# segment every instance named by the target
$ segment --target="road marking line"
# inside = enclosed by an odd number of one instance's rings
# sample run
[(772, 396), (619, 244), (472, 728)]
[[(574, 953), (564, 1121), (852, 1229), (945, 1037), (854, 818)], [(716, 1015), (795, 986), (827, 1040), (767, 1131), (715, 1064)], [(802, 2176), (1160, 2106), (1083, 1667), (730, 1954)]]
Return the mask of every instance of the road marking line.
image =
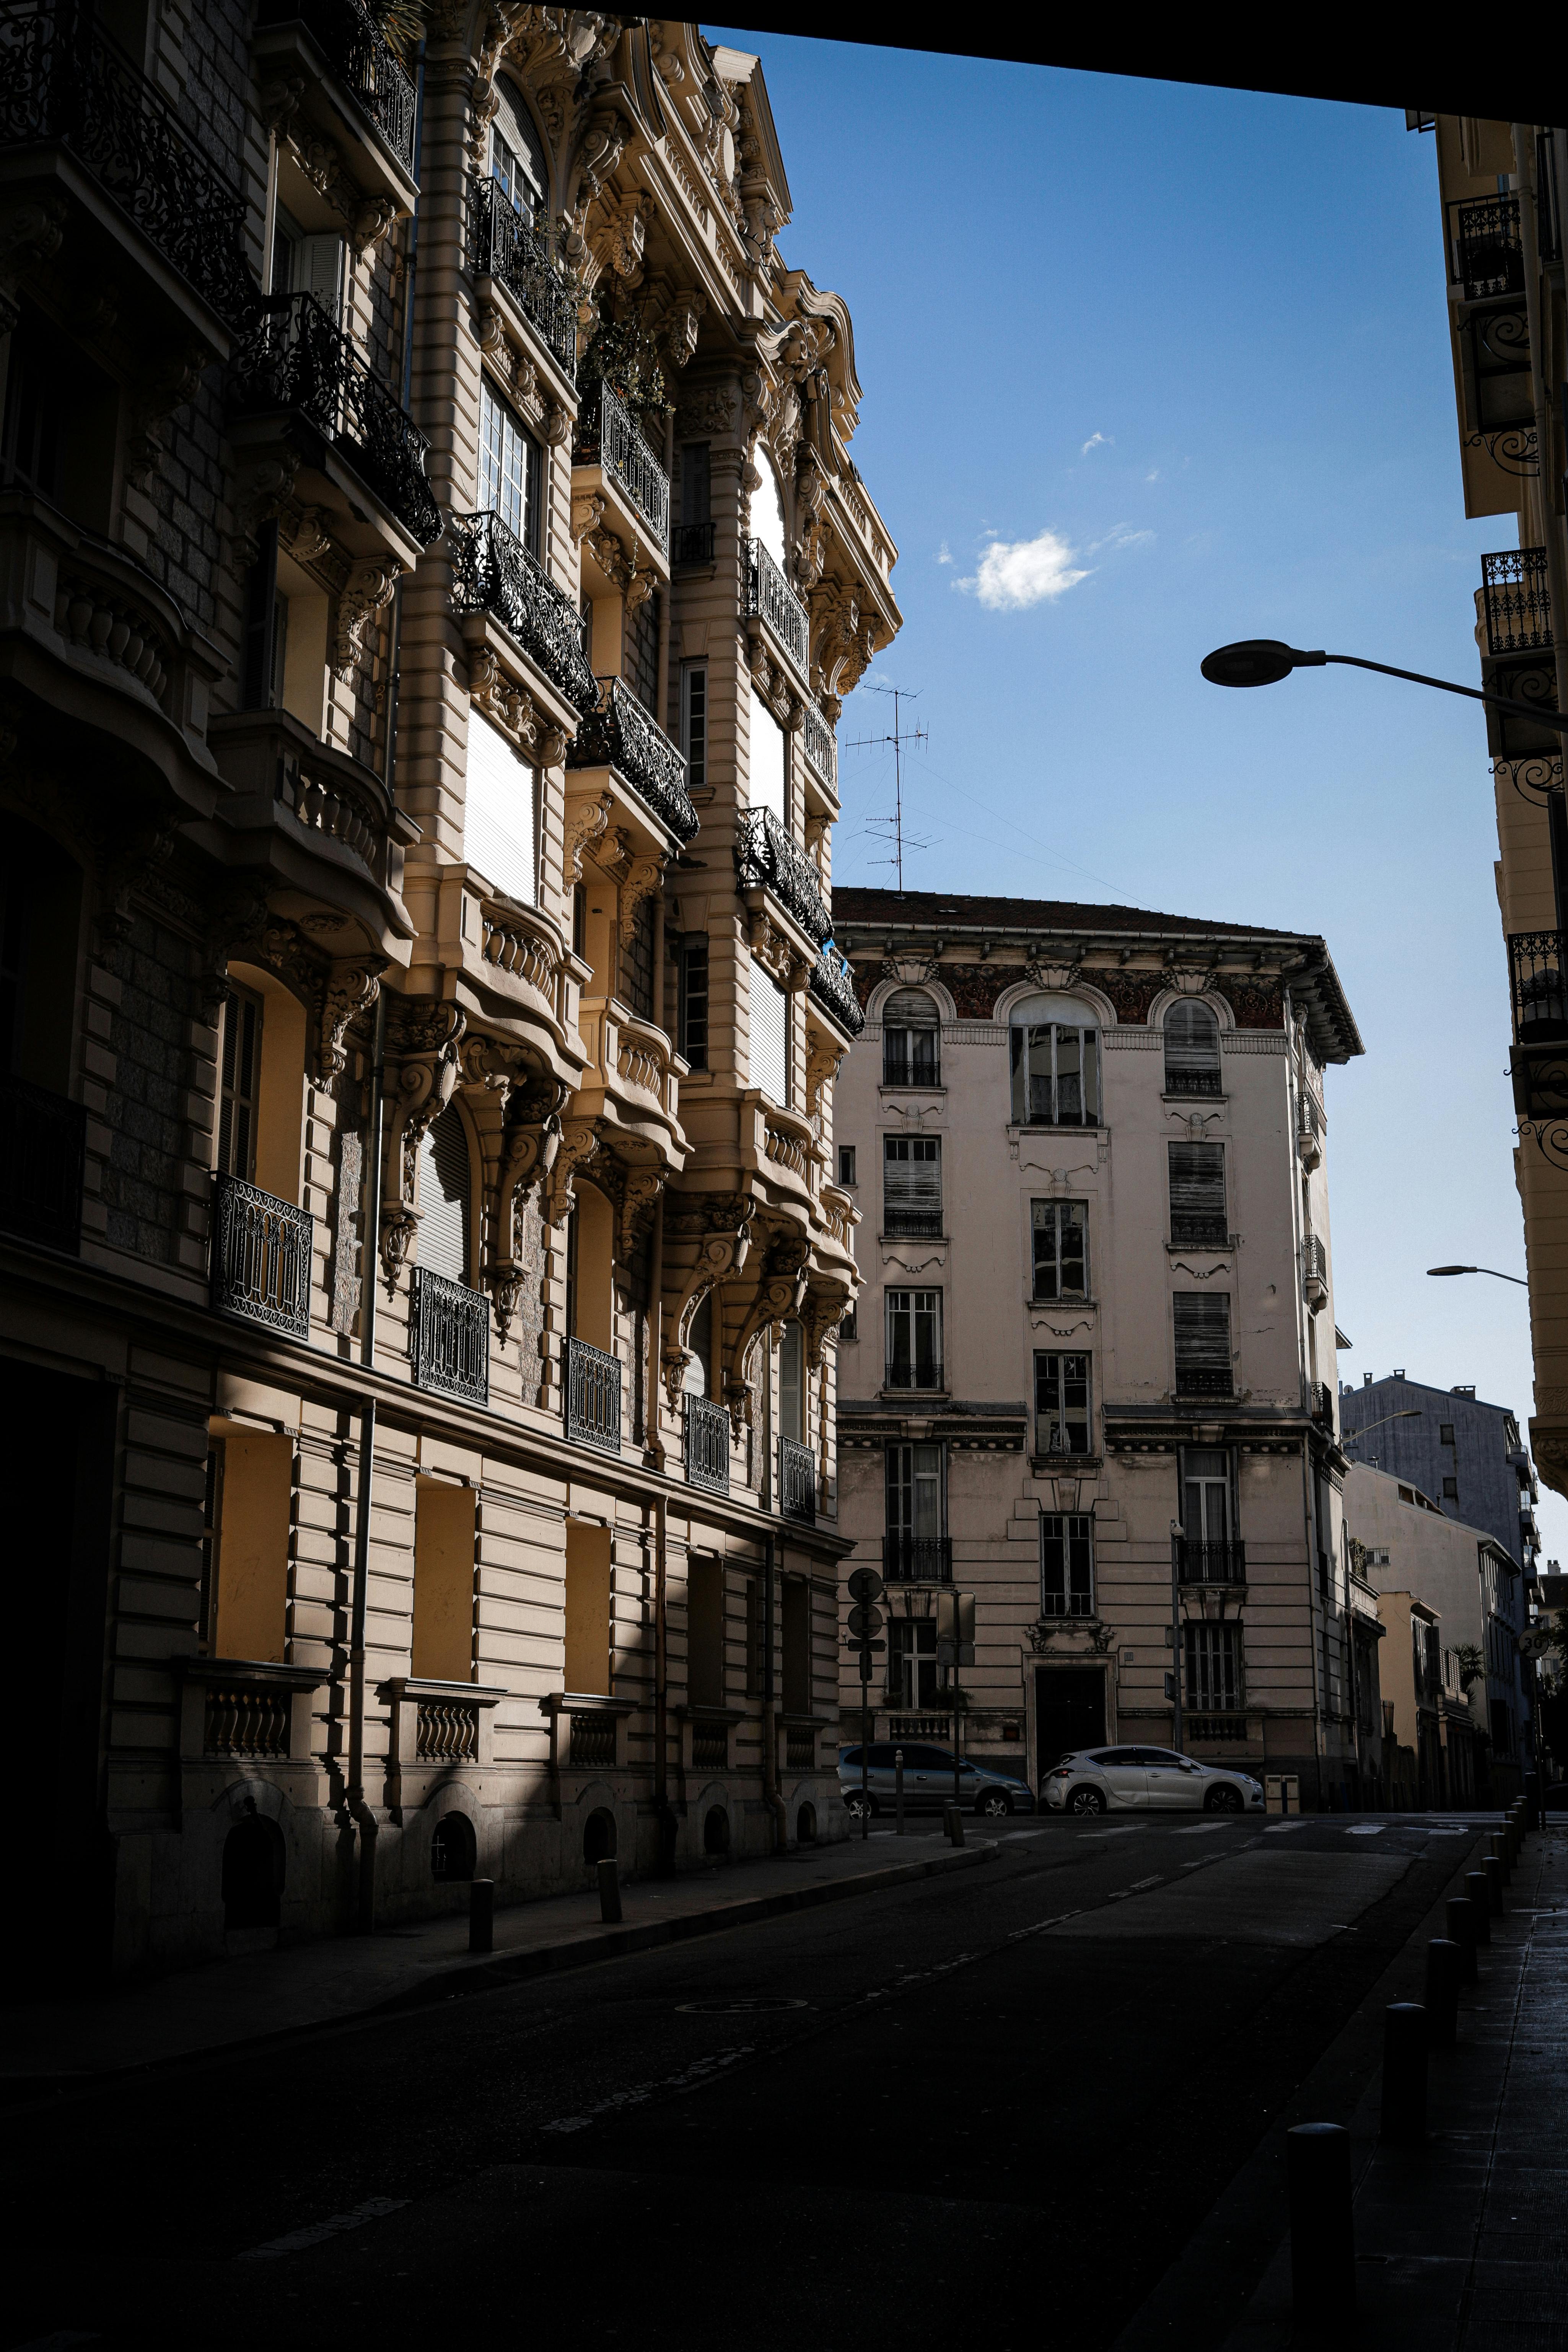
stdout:
[(587, 2127), (599, 2116), (644, 2103), (659, 2092), (677, 2092), (700, 2084), (715, 2073), (753, 2053), (754, 2045), (742, 2045), (698, 2059), (673, 2075), (641, 2084), (608, 2095), (582, 2113), (549, 2122), (540, 2127), (542, 2131), (565, 2134)]
[(1284, 1833), (1296, 1831), (1307, 1826), (1306, 1822), (1300, 1820), (1280, 1821), (1265, 1826), (1265, 1834)]
[(1079, 1841), (1099, 1840), (1116, 1835), (1135, 1833), (1146, 1825), (1141, 1823), (1123, 1823), (1098, 1832), (1079, 1832)]
[(1173, 1834), (1195, 1835), (1210, 1834), (1222, 1832), (1231, 1824), (1226, 1822), (1216, 1820), (1205, 1822), (1175, 1830)]
[(1348, 1827), (1345, 1833), (1349, 1835), (1363, 1836), (1373, 1836), (1384, 1833), (1389, 1825), (1385, 1823), (1365, 1823)]
[(242, 2252), (236, 2260), (271, 2259), (309, 2248), (405, 2207), (411, 2200), (375, 2198), (365, 2200), (349, 2211), (333, 2215), (316, 2224), (308, 2226)]
[(1025, 1939), (1045, 1932), (1050, 1928), (1069, 1919), (1081, 1916), (1080, 1910), (1073, 1909), (1031, 1926), (1010, 1933), (1006, 1939), (1010, 1943)]

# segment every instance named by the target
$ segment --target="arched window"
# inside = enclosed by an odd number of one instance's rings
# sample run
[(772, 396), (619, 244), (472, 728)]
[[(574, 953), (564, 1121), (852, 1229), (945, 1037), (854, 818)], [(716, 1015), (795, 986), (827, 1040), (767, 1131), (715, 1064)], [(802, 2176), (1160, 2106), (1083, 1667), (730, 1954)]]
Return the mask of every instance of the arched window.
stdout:
[(1017, 1125), (1093, 1126), (1100, 1122), (1097, 1027), (1087, 1006), (1070, 998), (1038, 996), (1024, 1000), (1011, 1013), (1010, 1044), (1013, 1122)]
[(420, 1215), (417, 1253), (419, 1265), (465, 1286), (468, 1280), (468, 1231), (470, 1195), (470, 1165), (467, 1137), (458, 1109), (449, 1107), (426, 1132), (421, 1142), (418, 1194)]
[(521, 215), (528, 221), (548, 207), (548, 170), (544, 148), (527, 107), (513, 85), (503, 76), (497, 84), (498, 107), (490, 134), (491, 172)]
[(1163, 1022), (1165, 1092), (1181, 1096), (1218, 1096), (1222, 1091), (1218, 1022), (1209, 1006), (1194, 999), (1181, 999), (1168, 1009)]
[(884, 1085), (934, 1087), (940, 1085), (940, 1015), (934, 1001), (921, 990), (903, 988), (888, 998), (882, 1009)]
[(477, 1859), (476, 1836), (471, 1823), (462, 1812), (454, 1811), (445, 1815), (434, 1832), (431, 1845), (431, 1873), (434, 1880), (446, 1883), (472, 1881)]
[(226, 1834), (220, 1872), (226, 1932), (278, 1927), (280, 1901), (285, 1881), (286, 1851), (282, 1835), (274, 1822), (258, 1813), (240, 1822)]

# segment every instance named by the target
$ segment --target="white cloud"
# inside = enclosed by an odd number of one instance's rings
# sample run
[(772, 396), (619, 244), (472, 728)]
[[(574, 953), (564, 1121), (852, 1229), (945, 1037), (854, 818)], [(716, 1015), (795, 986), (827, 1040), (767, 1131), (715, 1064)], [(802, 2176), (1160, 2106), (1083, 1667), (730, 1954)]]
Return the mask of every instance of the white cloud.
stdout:
[(947, 565), (952, 563), (953, 560), (948, 544), (944, 539), (935, 560), (939, 565)]
[(1073, 568), (1075, 551), (1057, 533), (1047, 529), (1032, 540), (1016, 542), (994, 541), (982, 553), (975, 574), (954, 582), (954, 587), (977, 596), (982, 604), (992, 610), (1023, 610), (1056, 598), (1088, 576), (1086, 571)]
[(1114, 436), (1108, 436), (1097, 430), (1081, 446), (1080, 455), (1087, 457), (1096, 447), (1105, 446), (1114, 446)]
[(1160, 470), (1156, 468), (1146, 475), (1145, 479), (1147, 483), (1152, 484), (1160, 479)]
[(1153, 541), (1155, 534), (1150, 530), (1136, 530), (1126, 524), (1117, 524), (1105, 536), (1090, 544), (1086, 552), (1092, 556), (1107, 551), (1117, 551)]

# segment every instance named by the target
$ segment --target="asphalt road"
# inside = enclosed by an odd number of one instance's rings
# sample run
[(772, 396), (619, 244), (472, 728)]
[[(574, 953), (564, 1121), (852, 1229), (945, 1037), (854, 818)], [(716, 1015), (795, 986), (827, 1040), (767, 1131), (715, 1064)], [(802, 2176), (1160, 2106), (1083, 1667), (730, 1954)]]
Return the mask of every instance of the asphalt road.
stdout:
[[(1018, 1825), (981, 1868), (585, 1969), (10, 2111), (5, 2163), (6, 2345), (86, 2342), (281, 2347), (559, 2340), (668, 2352), (1035, 2351), (1044, 2334), (1079, 2352), (1108, 2345), (1457, 1869), (1476, 1831), (1406, 1816), (1386, 1822), (1049, 1821)], [(1250, 2283), (1216, 2281), (1216, 2321)]]

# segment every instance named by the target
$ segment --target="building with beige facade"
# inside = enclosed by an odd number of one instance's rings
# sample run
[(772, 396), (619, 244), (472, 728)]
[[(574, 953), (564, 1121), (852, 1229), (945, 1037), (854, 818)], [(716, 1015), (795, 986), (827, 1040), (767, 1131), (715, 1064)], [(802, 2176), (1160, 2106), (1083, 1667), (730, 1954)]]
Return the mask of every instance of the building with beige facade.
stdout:
[(0, 792), (7, 810), (0, 1225), (5, 1423), (20, 1481), (24, 1745), (42, 1790), (33, 1829), (76, 1905), (70, 1948), (121, 1971), (442, 1909), (487, 1874), (502, 1900), (574, 1885), (606, 1853), (642, 1871), (838, 1834), (835, 1331), (853, 1296), (855, 1203), (830, 1167), (834, 1076), (863, 1015), (826, 941), (839, 701), (897, 629), (892, 544), (848, 453), (860, 398), (849, 310), (778, 252), (792, 201), (759, 61), (678, 23), (515, 7), (436, 6), (417, 51), (395, 49), (357, 0), (71, 5), (0, 11), (8, 108), (0, 155), (5, 432), (0, 504)]
[[(878, 1735), (947, 1732), (952, 1717), (937, 1623), (943, 1591), (974, 1596), (974, 1662), (956, 1666), (964, 1744), (1037, 1780), (1065, 1748), (1104, 1740), (1171, 1744), (1173, 1672), (1180, 1675), (1183, 1744), (1198, 1757), (1297, 1778), (1310, 1806), (1376, 1794), (1379, 1733), (1357, 1734), (1356, 1625), (1364, 1622), (1343, 1549), (1324, 1074), (1363, 1048), (1322, 940), (1113, 907), (840, 888), (834, 916), (868, 1020), (838, 1085), (837, 1177), (858, 1204), (859, 1302), (839, 1351), (840, 1526), (887, 1580), (888, 1650), (870, 1696)], [(847, 1654), (840, 1698), (860, 1718), (859, 1664)]]

